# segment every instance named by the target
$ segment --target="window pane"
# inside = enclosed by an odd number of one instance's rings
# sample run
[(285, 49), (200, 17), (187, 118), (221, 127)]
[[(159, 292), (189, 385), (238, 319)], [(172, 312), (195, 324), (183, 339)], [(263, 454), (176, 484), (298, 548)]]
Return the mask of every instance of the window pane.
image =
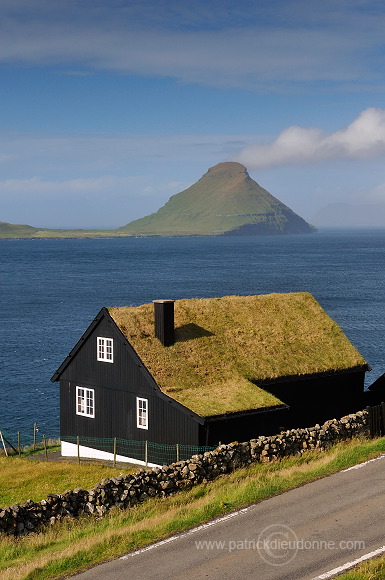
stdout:
[(87, 392), (87, 406), (86, 413), (89, 415), (93, 415), (93, 391), (89, 390)]
[(76, 413), (82, 415), (90, 417), (94, 417), (94, 389), (88, 389), (77, 387), (76, 394)]
[(104, 340), (100, 338), (98, 340), (98, 357), (99, 359), (103, 359), (104, 357)]
[(148, 400), (146, 399), (141, 398), (137, 398), (137, 427), (147, 429), (148, 427), (148, 415), (147, 411), (148, 407)]
[(101, 337), (97, 337), (97, 360), (109, 362), (113, 363), (113, 339), (109, 338)]
[(84, 413), (84, 389), (78, 389), (77, 403), (78, 409), (78, 413)]

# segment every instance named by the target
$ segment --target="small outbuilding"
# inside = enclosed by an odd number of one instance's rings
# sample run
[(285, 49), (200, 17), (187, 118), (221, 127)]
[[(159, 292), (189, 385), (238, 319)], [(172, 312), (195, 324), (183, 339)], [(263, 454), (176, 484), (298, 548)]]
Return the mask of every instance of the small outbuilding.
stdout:
[(307, 426), (357, 410), (362, 402), (365, 373), (370, 367), (336, 324), (309, 293), (289, 293), (251, 296), (227, 296), (219, 298), (171, 300), (159, 300), (137, 307), (114, 307), (101, 310), (51, 379), (60, 382), (60, 425), (63, 455), (76, 455), (75, 437), (87, 440), (88, 455), (98, 457), (104, 448), (101, 440), (108, 438), (170, 444), (203, 446), (250, 439), (261, 434), (272, 434), (284, 428)]

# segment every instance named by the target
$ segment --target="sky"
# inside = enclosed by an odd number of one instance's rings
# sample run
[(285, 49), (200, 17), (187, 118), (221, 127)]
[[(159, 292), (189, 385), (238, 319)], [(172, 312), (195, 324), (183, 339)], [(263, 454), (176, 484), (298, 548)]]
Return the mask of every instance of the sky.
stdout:
[(314, 225), (385, 226), (385, 5), (381, 0), (148, 0), (0, 0), (0, 221), (52, 228), (116, 228), (159, 209), (173, 195), (192, 185), (211, 167), (223, 161), (237, 161), (245, 165), (253, 179)]

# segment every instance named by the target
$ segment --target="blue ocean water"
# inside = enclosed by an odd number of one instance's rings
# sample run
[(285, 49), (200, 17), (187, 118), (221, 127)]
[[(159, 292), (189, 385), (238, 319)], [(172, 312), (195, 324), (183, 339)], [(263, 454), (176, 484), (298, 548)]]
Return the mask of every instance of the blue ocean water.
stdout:
[(0, 319), (0, 428), (6, 432), (32, 433), (33, 423), (37, 423), (41, 432), (53, 437), (59, 434), (59, 408), (58, 385), (49, 380), (89, 324), (103, 306), (122, 305), (137, 305), (161, 298), (212, 297), (233, 294), (254, 294), (276, 292), (310, 291), (339, 325), (373, 368), (367, 377), (367, 385), (385, 372), (384, 346), (385, 342), (385, 230), (379, 231), (324, 231), (313, 235), (250, 237), (131, 238), (48, 240), (0, 240)]

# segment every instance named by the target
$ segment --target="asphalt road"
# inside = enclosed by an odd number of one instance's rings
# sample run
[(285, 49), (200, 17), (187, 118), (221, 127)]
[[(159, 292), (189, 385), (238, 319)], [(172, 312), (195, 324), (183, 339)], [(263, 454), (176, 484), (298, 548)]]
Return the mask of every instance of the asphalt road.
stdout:
[(309, 580), (333, 577), (324, 574), (340, 566), (353, 561), (385, 545), (385, 456), (274, 497), (209, 523), (108, 563), (102, 564), (76, 576), (76, 580), (203, 580), (251, 579), (262, 580)]

